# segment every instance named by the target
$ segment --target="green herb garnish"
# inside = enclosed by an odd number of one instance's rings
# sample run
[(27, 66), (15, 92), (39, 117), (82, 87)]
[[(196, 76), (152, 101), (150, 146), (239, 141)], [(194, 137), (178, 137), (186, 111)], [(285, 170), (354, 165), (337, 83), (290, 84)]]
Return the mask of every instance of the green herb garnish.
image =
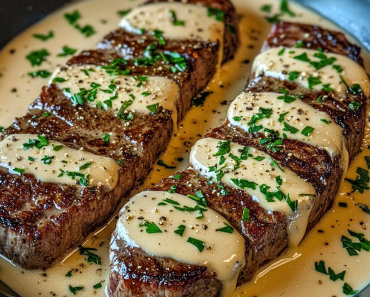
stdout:
[(194, 245), (199, 251), (200, 252), (202, 252), (205, 246), (205, 243), (203, 241), (190, 237), (189, 237), (187, 241), (188, 242)]
[(181, 225), (173, 232), (176, 234), (180, 235), (182, 237), (183, 234), (186, 228), (186, 227), (185, 225)]

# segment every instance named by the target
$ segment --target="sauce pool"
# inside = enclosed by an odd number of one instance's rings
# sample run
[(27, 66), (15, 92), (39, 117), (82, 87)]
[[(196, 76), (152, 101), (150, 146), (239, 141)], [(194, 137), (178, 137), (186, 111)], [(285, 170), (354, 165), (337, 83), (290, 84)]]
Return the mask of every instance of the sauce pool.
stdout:
[[(285, 297), (344, 296), (342, 286), (346, 282), (355, 290), (360, 289), (370, 282), (369, 253), (363, 250), (356, 256), (350, 257), (346, 250), (342, 248), (341, 235), (349, 237), (347, 229), (364, 234), (366, 238), (370, 238), (370, 232), (366, 226), (370, 216), (359, 208), (358, 203), (369, 205), (367, 192), (354, 194), (348, 182), (344, 182), (333, 207), (303, 241), (297, 249), (288, 250), (271, 264), (260, 269), (251, 282), (239, 288), (233, 296)], [(64, 45), (79, 50), (96, 48), (96, 44), (105, 34), (118, 27), (120, 17), (116, 11), (124, 11), (137, 6), (145, 1), (99, 0), (86, 0), (64, 7), (21, 34), (4, 48), (0, 54), (0, 96), (1, 100), (0, 115), (0, 126), (5, 127), (11, 124), (14, 117), (25, 115), (29, 104), (39, 95), (42, 86), (47, 85), (47, 80), (40, 77), (32, 78), (26, 73), (45, 69), (51, 73), (58, 67), (63, 65), (71, 56), (57, 57)], [(250, 71), (251, 63), (257, 54), (270, 29), (270, 24), (264, 20), (264, 16), (271, 16), (279, 11), (279, 1), (258, 1), (234, 0), (233, 2), (241, 16), (240, 25), (241, 45), (234, 60), (224, 65), (207, 88), (212, 94), (207, 97), (203, 107), (194, 107), (189, 111), (173, 136), (167, 150), (161, 157), (165, 163), (176, 167), (176, 169), (166, 169), (156, 165), (143, 186), (135, 190), (133, 194), (151, 186), (173, 173), (184, 169), (187, 165), (191, 146), (212, 128), (224, 121), (229, 105), (243, 89)], [(77, 292), (77, 296), (105, 296), (104, 290), (107, 280), (109, 269), (108, 253), (110, 236), (116, 224), (116, 218), (108, 224), (88, 237), (85, 246), (97, 248), (95, 253), (102, 258), (102, 266), (85, 261), (86, 256), (80, 255), (78, 251), (72, 252), (63, 261), (44, 271), (40, 270), (27, 271), (14, 266), (5, 259), (0, 259), (0, 278), (21, 296), (72, 296), (68, 286), (85, 288)], [(283, 20), (315, 24), (330, 29), (339, 29), (321, 17), (293, 3), (289, 3), (290, 8), (298, 15), (294, 18), (282, 16)], [(367, 124), (363, 150), (352, 163), (347, 174), (348, 178), (355, 179), (357, 167), (367, 168), (364, 156), (370, 156), (370, 150), (366, 148), (370, 141), (370, 128)], [(87, 38), (67, 22), (63, 15), (79, 10), (81, 17), (78, 23), (91, 25), (97, 33)], [(316, 272), (314, 263), (321, 260), (325, 261), (326, 267), (330, 267), (337, 273), (346, 270), (344, 281), (338, 280), (334, 282), (326, 275)], [(51, 54), (40, 66), (31, 67), (30, 63), (25, 57), (33, 50), (47, 49)], [(55, 37), (43, 42), (31, 36), (35, 34), (47, 34), (52, 29)], [(363, 50), (366, 69), (370, 69), (370, 55)], [(272, 13), (262, 12), (261, 7), (266, 4), (272, 4)], [(93, 288), (98, 283), (102, 284), (101, 288)], [(71, 277), (65, 277), (70, 271)]]

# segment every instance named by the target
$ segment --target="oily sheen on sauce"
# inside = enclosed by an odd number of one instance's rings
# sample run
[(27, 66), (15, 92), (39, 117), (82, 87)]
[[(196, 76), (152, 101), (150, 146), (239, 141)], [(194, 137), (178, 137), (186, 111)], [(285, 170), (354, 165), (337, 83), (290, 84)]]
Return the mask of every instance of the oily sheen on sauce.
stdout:
[[(334, 282), (327, 277), (315, 271), (314, 262), (322, 260), (336, 272), (346, 270), (345, 281), (358, 290), (369, 281), (369, 270), (366, 264), (369, 260), (369, 254), (363, 251), (355, 258), (350, 258), (347, 253), (341, 246), (340, 237), (346, 234), (348, 229), (365, 234), (366, 238), (370, 237), (370, 233), (366, 228), (367, 215), (355, 204), (366, 203), (367, 194), (351, 193), (351, 187), (344, 182), (334, 206), (297, 249), (288, 251), (267, 268), (262, 268), (250, 283), (238, 289), (234, 296), (342, 296), (342, 283)], [(127, 1), (109, 0), (105, 1), (91, 0), (75, 4), (57, 12), (25, 32), (6, 47), (0, 54), (0, 71), (3, 75), (0, 79), (1, 111), (0, 127), (9, 125), (14, 117), (24, 114), (29, 103), (37, 97), (42, 85), (46, 85), (47, 81), (40, 78), (32, 79), (26, 73), (40, 68), (31, 67), (24, 57), (33, 50), (47, 48), (52, 54), (41, 68), (52, 72), (58, 66), (63, 65), (68, 58), (56, 57), (62, 46), (66, 45), (81, 50), (95, 47), (96, 42), (108, 32), (118, 26), (119, 18), (116, 12), (140, 5), (141, 1)], [(268, 14), (261, 11), (260, 7), (265, 4), (273, 4), (273, 13), (278, 11), (279, 1), (245, 1), (237, 0), (233, 2), (239, 13), (243, 15), (240, 23), (242, 44), (234, 60), (224, 66), (208, 87), (213, 94), (208, 97), (204, 106), (193, 108), (179, 126), (179, 130), (171, 142), (167, 151), (161, 158), (168, 164), (175, 165), (176, 169), (171, 170), (156, 166), (141, 190), (146, 188), (172, 173), (182, 169), (186, 166), (189, 153), (189, 147), (212, 127), (220, 123), (226, 116), (228, 106), (242, 90), (251, 66), (246, 60), (252, 61), (257, 54), (270, 26), (262, 17)], [(68, 286), (84, 286), (83, 290), (78, 292), (78, 296), (104, 296), (104, 289), (94, 289), (93, 285), (101, 282), (104, 288), (108, 270), (108, 248), (110, 235), (115, 226), (115, 220), (88, 238), (85, 246), (98, 248), (97, 254), (102, 257), (102, 266), (89, 263), (78, 252), (72, 253), (60, 264), (45, 271), (23, 271), (2, 259), (0, 263), (0, 278), (22, 296), (49, 296), (51, 292), (57, 296), (69, 296)], [(64, 12), (71, 12), (77, 8), (82, 16), (82, 21), (93, 25), (97, 33), (89, 38), (84, 37), (63, 19)], [(291, 9), (299, 15), (294, 18), (282, 17), (287, 20), (310, 23), (333, 29), (334, 26), (316, 15), (295, 5), (290, 4)], [(358, 166), (366, 168), (363, 156), (370, 155), (366, 148), (370, 141), (370, 132), (367, 126), (363, 151), (349, 169), (347, 177), (355, 179), (356, 175), (355, 171)], [(45, 43), (32, 38), (32, 34), (45, 33), (52, 29), (56, 37)], [(363, 51), (367, 69), (369, 69), (369, 56)], [(347, 208), (338, 207), (338, 202), (347, 202)], [(73, 271), (71, 277), (64, 277), (69, 271)], [(15, 53), (9, 54), (12, 48), (16, 49)], [(177, 160), (184, 157), (182, 162)]]

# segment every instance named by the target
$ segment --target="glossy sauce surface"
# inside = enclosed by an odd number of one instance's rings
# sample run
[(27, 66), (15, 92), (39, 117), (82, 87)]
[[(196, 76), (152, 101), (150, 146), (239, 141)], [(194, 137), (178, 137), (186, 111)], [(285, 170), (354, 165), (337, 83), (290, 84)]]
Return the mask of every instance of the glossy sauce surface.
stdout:
[[(317, 147), (327, 150), (332, 157), (339, 154), (347, 154), (345, 146), (341, 127), (331, 120), (330, 116), (327, 113), (319, 111), (304, 102), (298, 98), (290, 97), (295, 101), (287, 103), (283, 100), (283, 94), (273, 93), (243, 93), (234, 100), (230, 106), (228, 113), (228, 119), (230, 123), (247, 131), (254, 126), (262, 126), (263, 128), (258, 132), (262, 132), (264, 128), (270, 129), (278, 132), (281, 138), (286, 133), (287, 138), (302, 141)], [(254, 115), (261, 112), (261, 108), (266, 113), (263, 118), (256, 121), (251, 121)], [(314, 130), (308, 134), (302, 134), (305, 127), (310, 127)], [(346, 164), (349, 158), (345, 158)]]
[(95, 155), (91, 153), (81, 150), (77, 150), (67, 147), (56, 141), (48, 141), (45, 146), (38, 148), (34, 146), (30, 147), (29, 142), (38, 141), (37, 135), (25, 134), (17, 134), (15, 135), (10, 135), (0, 142), (0, 166), (9, 169), (10, 172), (17, 174), (26, 173), (34, 175), (37, 179), (43, 182), (49, 182), (73, 185), (79, 184), (78, 181), (82, 176), (89, 185), (103, 186), (108, 190), (113, 189), (117, 184), (120, 166), (112, 159)]
[[(233, 188), (242, 189), (261, 205), (264, 209), (272, 211), (280, 211), (286, 213), (290, 220), (288, 230), (290, 245), (298, 245), (304, 234), (306, 229), (307, 222), (312, 204), (312, 197), (315, 193), (313, 186), (299, 177), (294, 172), (287, 168), (282, 169), (277, 162), (264, 152), (251, 148), (247, 148), (232, 142), (229, 144), (230, 148), (230, 152), (222, 156), (216, 156), (219, 148), (225, 142), (210, 138), (206, 138), (198, 141), (193, 147), (190, 154), (190, 162), (200, 174), (215, 182), (220, 182)], [(280, 199), (276, 198), (267, 199), (264, 190), (271, 193), (277, 191), (282, 194)], [(286, 195), (292, 202), (297, 201), (297, 206), (290, 207), (282, 195)], [(218, 178), (218, 172), (222, 172), (223, 176)], [(220, 160), (223, 156), (224, 160)]]
[[(252, 71), (255, 72), (256, 77), (263, 73), (267, 76), (271, 76), (283, 80), (288, 80), (292, 71), (298, 72), (298, 78), (292, 80), (306, 88), (321, 90), (324, 85), (328, 85), (338, 93), (344, 96), (347, 88), (341, 77), (350, 86), (355, 84), (359, 84), (364, 93), (368, 96), (370, 84), (366, 73), (360, 65), (349, 58), (345, 56), (331, 53), (324, 53), (328, 60), (333, 59), (331, 65), (320, 68), (319, 64), (315, 67), (311, 64), (321, 62), (317, 55), (323, 54), (319, 52), (320, 51), (302, 48), (272, 48), (258, 55), (253, 62)], [(336, 65), (342, 68), (341, 72), (337, 71), (335, 67)], [(318, 79), (317, 82), (310, 83), (310, 79)]]
[[(223, 283), (223, 296), (230, 296), (234, 290), (239, 272), (245, 262), (245, 245), (243, 237), (228, 224), (227, 220), (217, 213), (204, 205), (200, 206), (204, 211), (181, 211), (184, 206), (194, 208), (199, 204), (189, 197), (175, 193), (171, 193), (159, 191), (144, 191), (136, 195), (124, 206), (122, 215), (117, 222), (116, 233), (130, 246), (139, 247), (150, 255), (155, 255), (159, 257), (168, 257), (183, 263), (206, 266), (215, 271), (218, 279)], [(195, 241), (199, 245), (194, 245), (191, 240)], [(227, 231), (215, 231), (225, 229), (226, 225)]]
[[(131, 113), (134, 117), (136, 113), (149, 114), (153, 110), (155, 111), (161, 109), (172, 111), (174, 123), (177, 123), (176, 107), (180, 94), (178, 85), (172, 80), (163, 77), (149, 76), (145, 76), (137, 77), (125, 75), (116, 75), (112, 85), (111, 75), (103, 68), (92, 65), (84, 65), (80, 66), (74, 65), (67, 67), (62, 67), (57, 69), (52, 76), (49, 83), (55, 83), (63, 92), (68, 99), (75, 96), (83, 89), (90, 91), (89, 95), (94, 91), (92, 98), (88, 100), (87, 104), (106, 110), (112, 108), (115, 114), (121, 112), (126, 114)], [(122, 106), (126, 107), (121, 111)]]
[[(349, 236), (347, 229), (364, 233), (366, 238), (370, 238), (370, 233), (368, 229), (369, 215), (359, 208), (358, 203), (368, 204), (369, 191), (352, 193), (349, 183), (344, 183), (333, 207), (303, 241), (298, 249), (290, 251), (278, 258), (270, 268), (263, 267), (251, 282), (238, 289), (234, 296), (253, 296), (266, 297), (287, 296), (291, 297), (300, 296), (304, 297), (321, 296), (325, 297), (344, 296), (342, 292), (343, 280), (331, 281), (328, 276), (315, 271), (314, 262), (322, 260), (337, 273), (346, 269), (344, 281), (352, 286), (355, 290), (360, 289), (369, 282), (369, 252), (361, 251), (357, 257), (350, 257), (340, 241), (342, 235)], [(4, 48), (0, 55), (0, 96), (2, 105), (0, 109), (0, 126), (9, 126), (14, 117), (24, 115), (29, 104), (39, 95), (41, 87), (47, 84), (47, 79), (28, 77), (27, 72), (43, 69), (53, 72), (58, 65), (62, 66), (70, 57), (57, 57), (64, 44), (79, 50), (94, 48), (99, 39), (118, 26), (120, 18), (117, 14), (117, 10), (126, 10), (143, 3), (139, 1), (103, 0), (89, 0), (66, 7), (29, 29)], [(270, 29), (270, 24), (263, 18), (279, 12), (279, 1), (258, 1), (234, 0), (234, 5), (242, 16), (240, 26), (242, 41), (240, 48), (234, 60), (226, 64), (218, 74), (218, 78), (210, 83), (207, 90), (214, 92), (206, 100), (203, 107), (192, 108), (179, 126), (178, 133), (172, 139), (167, 150), (160, 158), (167, 164), (176, 166), (176, 169), (169, 169), (156, 165), (144, 184), (138, 191), (148, 188), (173, 173), (184, 169), (188, 165), (189, 147), (212, 128), (223, 122), (226, 117), (228, 105), (242, 92), (249, 74), (251, 65)], [(68, 286), (84, 286), (83, 290), (77, 292), (77, 296), (105, 296), (103, 289), (108, 275), (108, 248), (110, 236), (116, 224), (115, 219), (100, 231), (93, 232), (84, 246), (98, 248), (96, 252), (102, 259), (102, 266), (89, 263), (77, 251), (66, 257), (63, 262), (45, 271), (38, 270), (30, 272), (13, 266), (5, 260), (0, 260), (0, 278), (9, 285), (22, 296), (71, 296)], [(293, 4), (289, 5), (298, 17), (281, 16), (283, 20), (311, 23), (333, 29), (339, 29), (313, 13)], [(88, 38), (84, 37), (63, 18), (64, 12), (72, 13), (77, 8), (82, 15), (81, 24), (92, 24), (97, 33)], [(366, 148), (370, 143), (370, 131), (368, 125), (362, 152), (350, 167), (347, 177), (355, 180), (357, 166), (366, 167), (364, 156), (370, 156), (370, 151)], [(32, 67), (25, 57), (30, 51), (47, 48), (51, 54), (41, 66)], [(46, 33), (52, 29), (56, 37), (44, 43), (33, 38), (32, 34)], [(261, 12), (261, 7), (266, 4), (272, 4), (272, 13)], [(366, 68), (370, 69), (369, 57), (367, 53), (363, 52)], [(102, 282), (103, 288), (96, 289), (92, 286)], [(337, 206), (339, 202), (347, 203), (347, 208)], [(64, 277), (69, 271), (73, 271), (71, 277)]]

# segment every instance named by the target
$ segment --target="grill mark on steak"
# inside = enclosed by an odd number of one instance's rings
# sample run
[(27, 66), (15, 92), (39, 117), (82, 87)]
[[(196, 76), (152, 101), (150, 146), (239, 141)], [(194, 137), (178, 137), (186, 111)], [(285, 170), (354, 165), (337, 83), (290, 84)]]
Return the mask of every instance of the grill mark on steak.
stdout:
[[(15, 120), (0, 136), (0, 140), (11, 134), (29, 133), (45, 135), (48, 139), (62, 142), (66, 146), (76, 149), (82, 148), (92, 153), (124, 161), (119, 172), (119, 178), (116, 188), (106, 194), (100, 187), (83, 188), (52, 183), (39, 182), (33, 175), (25, 174), (21, 176), (9, 173), (6, 169), (0, 168), (0, 253), (12, 261), (27, 269), (46, 268), (63, 256), (67, 251), (81, 243), (92, 230), (106, 222), (112, 214), (120, 200), (126, 199), (130, 190), (148, 174), (158, 155), (167, 148), (172, 129), (171, 111), (164, 110), (154, 115), (137, 114), (132, 121), (126, 122), (115, 117), (112, 111), (104, 111), (88, 106), (74, 106), (55, 85), (43, 88), (41, 95), (31, 105), (26, 115)], [(132, 43), (142, 37), (117, 29), (102, 40), (97, 50), (85, 51), (70, 59), (68, 65), (80, 64), (107, 65), (114, 59), (123, 58), (129, 60), (128, 65), (119, 65), (123, 69), (130, 69), (130, 75), (137, 76), (153, 75), (166, 77), (177, 82), (181, 93), (177, 108), (179, 121), (191, 105), (191, 101), (209, 82), (215, 71), (219, 46), (218, 42), (183, 40), (168, 40), (167, 45), (161, 46), (157, 45), (159, 51), (176, 51), (186, 58), (187, 64), (186, 71), (173, 74), (168, 65), (158, 62), (153, 66), (134, 66), (133, 57), (142, 57), (146, 45), (153, 41), (148, 35), (144, 44)], [(225, 18), (229, 23), (237, 24), (236, 12), (231, 3), (217, 0), (193, 0), (189, 2), (226, 8)], [(232, 58), (239, 42), (238, 36), (225, 29), (224, 63)], [(105, 143), (101, 138), (106, 133), (112, 133), (109, 144)], [(210, 279), (211, 286), (217, 288), (218, 281)], [(111, 46), (114, 41), (122, 45), (121, 49)], [(41, 116), (46, 112), (51, 114), (47, 117)], [(205, 280), (200, 278), (199, 287)], [(122, 52), (122, 48), (127, 48), (128, 52)], [(194, 275), (189, 269), (189, 275)]]
[[(286, 216), (279, 212), (268, 213), (243, 191), (225, 186), (229, 195), (217, 195), (219, 189), (192, 169), (191, 164), (188, 169), (179, 173), (183, 175), (179, 181), (171, 177), (163, 180), (155, 187), (150, 189), (156, 191), (168, 191), (176, 183), (176, 193), (194, 195), (197, 190), (201, 190), (209, 207), (224, 216), (235, 229), (245, 238), (246, 248), (246, 265), (239, 275), (238, 286), (251, 278), (258, 268), (277, 257), (288, 245)], [(250, 134), (226, 121), (223, 125), (214, 129), (205, 136), (225, 140), (229, 139), (239, 144), (256, 148), (267, 153), (314, 186), (316, 191), (316, 198), (308, 221), (307, 232), (318, 222), (332, 204), (339, 187), (339, 181), (344, 170), (339, 166), (342, 156), (330, 157), (327, 151), (296, 140), (284, 139), (281, 152), (274, 152), (259, 144), (258, 139), (265, 137), (260, 133)], [(343, 130), (351, 159), (357, 154), (362, 141), (367, 100), (363, 94), (352, 95), (347, 92), (347, 98), (340, 102), (336, 94), (325, 91), (314, 91), (305, 89), (293, 83), (263, 76), (257, 78), (252, 75), (244, 91), (249, 92), (280, 92), (281, 87), (288, 89), (291, 94), (304, 96), (302, 100), (318, 110), (326, 112)], [(153, 259), (161, 261), (165, 258), (148, 255), (138, 247), (134, 255), (115, 232), (111, 244), (111, 271), (108, 287), (109, 296), (148, 296), (144, 294), (150, 292), (150, 296), (162, 296), (163, 292), (171, 296), (197, 296), (199, 295), (183, 294), (182, 290), (177, 288), (180, 281), (174, 278), (171, 283), (174, 287), (169, 286), (165, 264), (157, 263), (158, 270), (154, 273), (150, 270), (146, 273), (135, 271), (135, 281), (129, 271), (130, 261), (135, 261), (138, 254), (141, 267), (151, 267)], [(346, 55), (363, 66), (362, 59), (359, 55), (360, 49), (347, 41), (342, 33), (330, 31), (315, 26), (287, 23), (280, 23), (274, 27), (263, 47), (262, 52), (273, 46), (294, 46), (300, 39), (306, 48), (321, 48), (325, 51)], [(347, 107), (348, 103), (356, 100), (362, 104), (360, 109), (351, 112)], [(242, 207), (247, 207), (250, 211), (250, 221), (242, 222)], [(205, 293), (198, 296), (219, 296), (221, 289)], [(319, 105), (316, 99), (322, 94), (328, 97)], [(187, 272), (185, 263), (179, 263), (185, 277)], [(276, 38), (287, 30), (286, 39)], [(197, 266), (199, 276), (205, 267)], [(209, 274), (203, 278), (209, 283)], [(118, 241), (121, 249), (116, 247)], [(158, 271), (164, 271), (159, 276)], [(173, 259), (164, 259), (173, 262)]]

